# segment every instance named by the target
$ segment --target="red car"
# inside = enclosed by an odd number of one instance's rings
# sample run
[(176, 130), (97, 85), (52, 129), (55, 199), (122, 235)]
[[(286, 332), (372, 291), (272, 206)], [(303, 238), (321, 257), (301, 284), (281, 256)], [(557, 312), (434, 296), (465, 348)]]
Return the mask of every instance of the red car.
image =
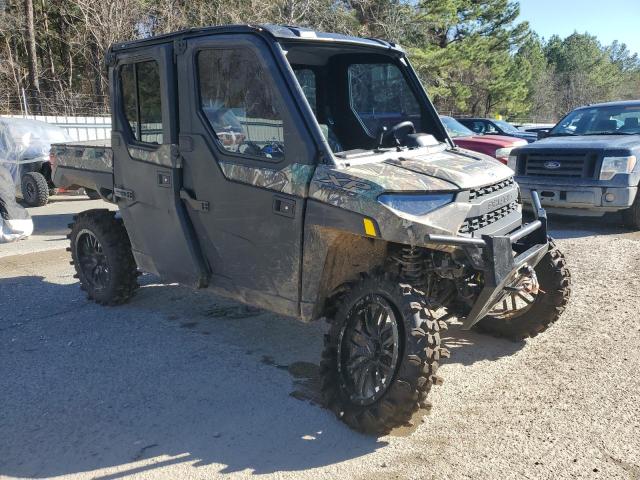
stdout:
[(457, 146), (491, 156), (506, 164), (512, 148), (528, 144), (526, 140), (506, 136), (496, 135), (477, 135), (472, 131), (451, 117), (441, 115), (441, 119), (447, 131)]

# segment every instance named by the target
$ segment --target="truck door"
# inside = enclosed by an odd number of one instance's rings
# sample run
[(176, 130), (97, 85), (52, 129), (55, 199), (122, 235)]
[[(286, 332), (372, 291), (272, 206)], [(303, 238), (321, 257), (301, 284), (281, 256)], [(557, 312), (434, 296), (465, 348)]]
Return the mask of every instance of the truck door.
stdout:
[(206, 271), (198, 250), (185, 207), (180, 197), (181, 164), (177, 151), (177, 144), (175, 73), (171, 43), (111, 53), (110, 80), (112, 95), (112, 145), (114, 157), (114, 193), (130, 239), (137, 264), (141, 270), (159, 275), (165, 281), (178, 282), (197, 287), (206, 284)]
[(183, 194), (212, 274), (211, 284), (214, 288), (233, 297), (288, 315), (298, 315), (303, 224), (307, 191), (314, 167), (315, 148), (292, 96), (292, 86), (284, 75), (289, 66), (277, 58), (266, 40), (250, 34), (227, 34), (187, 39), (177, 57), (178, 82), (180, 93), (180, 153), (184, 160)]

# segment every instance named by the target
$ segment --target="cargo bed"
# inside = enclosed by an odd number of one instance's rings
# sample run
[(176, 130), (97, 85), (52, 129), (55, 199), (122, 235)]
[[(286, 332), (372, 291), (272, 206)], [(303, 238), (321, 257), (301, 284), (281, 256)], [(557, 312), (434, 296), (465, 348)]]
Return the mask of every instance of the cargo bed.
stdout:
[(81, 187), (99, 192), (102, 197), (108, 200), (112, 199), (113, 185), (113, 156), (110, 140), (94, 140), (90, 141), (84, 141), (53, 144), (51, 148), (52, 178), (54, 185), (59, 188), (73, 189)]

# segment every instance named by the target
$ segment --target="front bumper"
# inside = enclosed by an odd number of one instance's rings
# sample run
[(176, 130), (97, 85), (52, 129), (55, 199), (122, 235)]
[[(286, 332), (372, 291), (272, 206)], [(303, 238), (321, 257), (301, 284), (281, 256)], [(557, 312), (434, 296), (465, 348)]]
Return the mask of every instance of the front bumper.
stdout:
[(460, 247), (466, 250), (467, 255), (477, 269), (483, 271), (484, 277), (484, 286), (469, 313), (464, 320), (462, 329), (469, 329), (486, 315), (496, 303), (507, 286), (513, 283), (517, 278), (523, 266), (535, 267), (549, 250), (549, 241), (547, 233), (547, 224), (546, 211), (542, 208), (537, 192), (532, 191), (531, 196), (534, 210), (535, 220), (506, 235), (484, 235), (480, 238), (469, 238), (456, 236), (434, 235), (427, 236), (430, 242)]
[(638, 187), (610, 187), (570, 185), (535, 185), (520, 181), (522, 202), (531, 206), (531, 190), (537, 190), (540, 197), (541, 205), (549, 208), (556, 213), (555, 209), (568, 210), (564, 213), (575, 214), (602, 214), (629, 208), (633, 203), (637, 194)]

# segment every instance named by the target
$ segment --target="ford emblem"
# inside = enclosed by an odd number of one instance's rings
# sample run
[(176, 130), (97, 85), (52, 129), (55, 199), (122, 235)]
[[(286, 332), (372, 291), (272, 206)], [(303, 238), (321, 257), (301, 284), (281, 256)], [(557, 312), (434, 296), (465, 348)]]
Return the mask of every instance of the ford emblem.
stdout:
[(544, 163), (544, 167), (547, 169), (558, 169), (561, 167), (561, 163), (557, 161), (548, 161)]

